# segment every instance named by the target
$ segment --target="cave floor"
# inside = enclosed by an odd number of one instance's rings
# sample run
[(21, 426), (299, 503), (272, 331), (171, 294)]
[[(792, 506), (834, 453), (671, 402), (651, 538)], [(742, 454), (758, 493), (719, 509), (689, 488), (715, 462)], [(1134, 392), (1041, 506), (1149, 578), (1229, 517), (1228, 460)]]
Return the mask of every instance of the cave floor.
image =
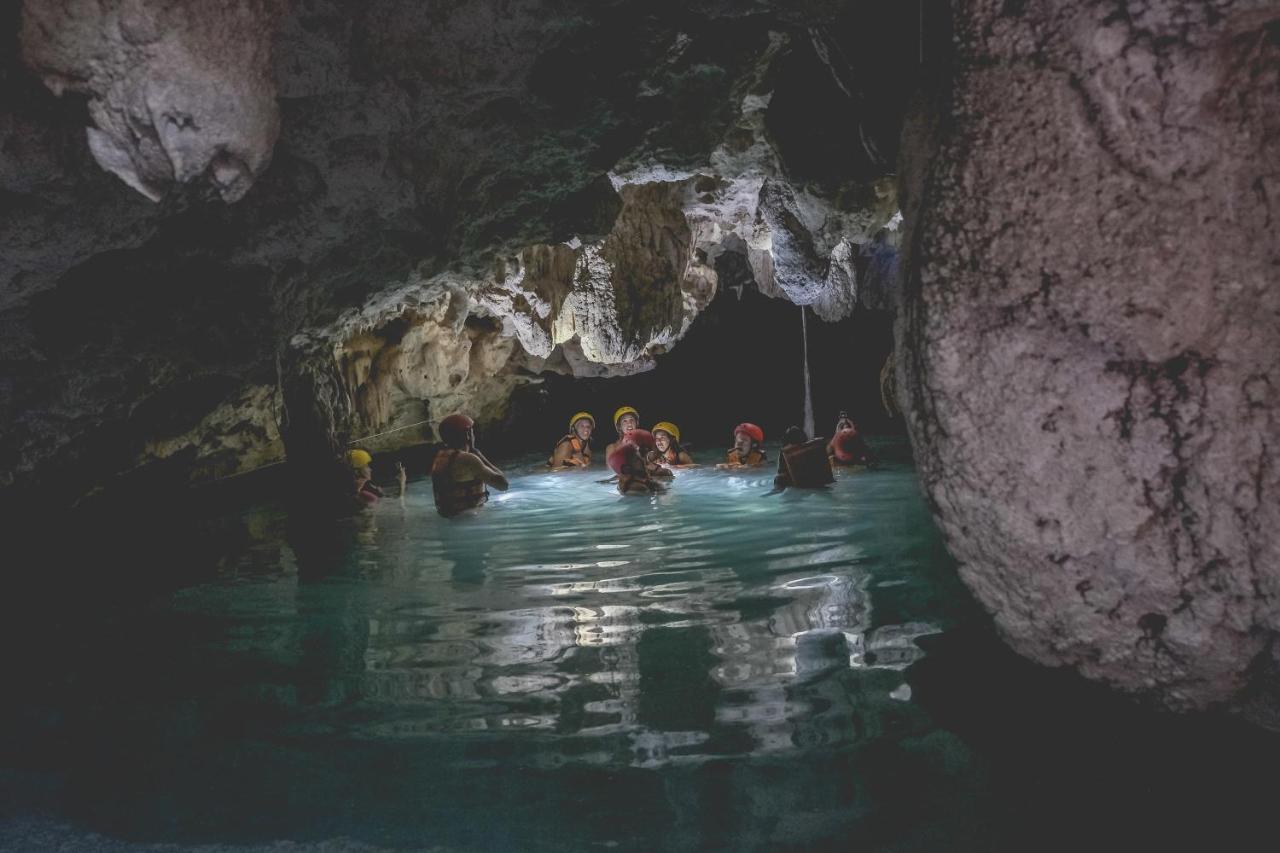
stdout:
[(747, 477), (704, 469), (680, 473), (670, 493), (655, 499), (621, 498), (601, 481), (605, 470), (547, 474), (530, 458), (509, 465), (514, 486), (474, 518), (446, 522), (433, 512), (428, 480), (412, 480), (405, 501), (391, 499), (338, 524), (303, 526), (269, 504), (202, 521), (186, 552), (169, 555), (182, 582), (93, 601), (65, 590), (34, 603), (12, 631), (9, 694), (0, 749), (0, 849), (134, 849), (137, 843), (250, 850), (285, 842), (328, 849), (1008, 849), (1171, 845), (1247, 832), (1267, 814), (1268, 793), (1243, 781), (1277, 760), (1276, 739), (1223, 719), (1166, 717), (1016, 658), (999, 643), (960, 583), (924, 505), (904, 445), (879, 444), (882, 465), (842, 476), (830, 490), (768, 496), (772, 465)]

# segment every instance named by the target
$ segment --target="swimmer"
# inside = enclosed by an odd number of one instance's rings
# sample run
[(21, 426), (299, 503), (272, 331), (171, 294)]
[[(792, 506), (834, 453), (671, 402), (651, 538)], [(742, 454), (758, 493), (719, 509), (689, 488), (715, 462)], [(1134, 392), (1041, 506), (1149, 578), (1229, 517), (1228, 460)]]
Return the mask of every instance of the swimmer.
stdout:
[(622, 406), (615, 411), (613, 421), (619, 438), (606, 447), (605, 454), (606, 459), (610, 456), (627, 434), (639, 427), (639, 415), (637, 410), (630, 406)]
[(680, 431), (676, 425), (670, 422), (660, 422), (653, 427), (652, 432), (655, 442), (657, 456), (655, 460), (660, 464), (672, 468), (682, 468), (695, 466), (694, 461), (689, 453), (680, 446)]
[(437, 453), (432, 465), (431, 473), (434, 499), (438, 512), (445, 517), (453, 517), (466, 510), (481, 507), (489, 499), (486, 484), (504, 492), (510, 485), (503, 473), (486, 458), (475, 445), (474, 424), (473, 419), (461, 414), (454, 414), (445, 418), (439, 425), (439, 435), (446, 446)]
[(368, 452), (362, 449), (354, 449), (347, 452), (346, 459), (351, 469), (354, 489), (354, 495), (359, 505), (365, 506), (375, 504), (383, 495), (383, 490), (372, 482), (371, 462), (372, 458)]
[[(646, 448), (643, 444), (624, 439), (620, 441), (614, 451), (608, 456), (608, 466), (618, 475), (617, 488), (620, 495), (638, 495), (645, 496), (662, 493), (666, 488), (656, 481), (650, 472), (650, 465), (646, 462), (645, 453), (651, 448)], [(648, 436), (647, 432), (636, 430), (643, 433)]]
[(777, 474), (774, 480), (775, 489), (780, 490), (790, 487), (809, 488), (819, 488), (834, 482), (831, 467), (825, 452), (826, 444), (822, 438), (809, 439), (803, 429), (797, 426), (791, 426), (784, 432), (783, 445), (780, 455)]
[(857, 466), (869, 464), (872, 460), (869, 449), (861, 436), (856, 423), (847, 413), (842, 411), (837, 421), (835, 434), (826, 447), (831, 466)]
[(733, 432), (734, 444), (727, 454), (725, 462), (718, 464), (717, 468), (728, 469), (760, 466), (767, 461), (765, 453), (760, 447), (764, 440), (763, 430), (757, 425), (745, 422), (735, 427)]
[(549, 466), (553, 468), (588, 467), (591, 459), (590, 439), (595, 427), (594, 417), (586, 412), (577, 412), (569, 421), (570, 432), (558, 441), (548, 462)]

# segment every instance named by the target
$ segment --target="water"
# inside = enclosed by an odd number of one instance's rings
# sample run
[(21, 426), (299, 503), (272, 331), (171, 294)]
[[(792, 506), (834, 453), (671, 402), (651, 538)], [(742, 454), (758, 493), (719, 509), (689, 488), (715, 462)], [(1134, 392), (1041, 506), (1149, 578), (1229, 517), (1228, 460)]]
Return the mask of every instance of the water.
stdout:
[[(1056, 717), (1063, 696), (1001, 648), (964, 639), (983, 619), (956, 580), (905, 461), (842, 476), (830, 490), (767, 496), (773, 468), (742, 475), (703, 469), (680, 472), (669, 493), (652, 499), (619, 497), (596, 470), (547, 474), (531, 459), (509, 467), (513, 487), (475, 517), (448, 522), (434, 514), (427, 480), (411, 481), (409, 494), (334, 526), (300, 528), (271, 506), (240, 514), (186, 559), (217, 567), (203, 579), (128, 606), (105, 604), (24, 633), (23, 648), (63, 644), (66, 658), (21, 678), (0, 753), (19, 775), (0, 778), (5, 813), (43, 816), (0, 824), (0, 847), (101, 846), (109, 840), (236, 845), (326, 841), (400, 849), (523, 850), (610, 849), (992, 849), (1025, 814), (1091, 825), (1075, 816), (1130, 791), (1168, 784), (1196, 791), (1169, 768), (1108, 744), (1100, 781), (1093, 734), (1116, 731), (1113, 709)], [(1088, 779), (1097, 800), (1043, 779), (1046, 766), (1066, 780)], [(1143, 717), (1127, 726), (1135, 743), (1152, 727)], [(1239, 760), (1218, 738), (1208, 754)]]

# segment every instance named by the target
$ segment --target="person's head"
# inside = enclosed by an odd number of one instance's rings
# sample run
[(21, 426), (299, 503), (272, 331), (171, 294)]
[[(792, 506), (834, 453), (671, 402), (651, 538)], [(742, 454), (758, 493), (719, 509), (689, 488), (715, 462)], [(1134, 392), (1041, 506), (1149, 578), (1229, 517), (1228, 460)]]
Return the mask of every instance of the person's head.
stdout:
[(588, 441), (594, 431), (595, 425), (594, 417), (590, 414), (586, 412), (579, 412), (570, 419), (570, 426), (571, 432), (584, 442)]
[(614, 419), (615, 427), (619, 435), (622, 436), (638, 428), (639, 422), (638, 411), (634, 408), (630, 406), (623, 406), (616, 410), (614, 414)]
[(759, 446), (764, 440), (763, 430), (757, 425), (750, 423), (743, 423), (735, 427), (733, 435), (734, 441), (734, 449), (744, 455)]
[(439, 426), (439, 434), (444, 444), (452, 449), (467, 449), (474, 445), (474, 422), (470, 417), (456, 412), (442, 420)]
[(843, 410), (839, 412), (835, 428), (836, 432), (846, 429), (856, 429), (856, 423), (847, 412)]
[(371, 467), (353, 468), (353, 478), (358, 482), (364, 482), (372, 479)]
[(656, 447), (658, 451), (665, 454), (672, 447), (679, 449), (680, 432), (677, 426), (670, 422), (660, 422), (654, 426), (652, 431)]
[(807, 436), (801, 427), (793, 425), (787, 428), (784, 433), (783, 440), (784, 444), (791, 445), (802, 444), (808, 440)]

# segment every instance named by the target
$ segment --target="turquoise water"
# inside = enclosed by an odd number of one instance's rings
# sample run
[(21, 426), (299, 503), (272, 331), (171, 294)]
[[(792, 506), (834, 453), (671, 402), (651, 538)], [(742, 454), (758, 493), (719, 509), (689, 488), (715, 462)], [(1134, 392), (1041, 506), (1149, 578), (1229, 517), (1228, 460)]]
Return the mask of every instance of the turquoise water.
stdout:
[[(702, 469), (679, 472), (668, 493), (654, 498), (619, 497), (598, 469), (549, 474), (532, 458), (508, 466), (513, 487), (472, 518), (445, 521), (433, 511), (428, 480), (411, 480), (408, 494), (338, 523), (302, 526), (270, 505), (226, 519), (174, 560), (200, 564), (203, 580), (152, 594), (127, 609), (104, 603), (24, 633), (27, 649), (61, 642), (66, 660), (35, 668), (1, 751), (30, 765), (0, 799), (28, 798), (8, 814), (46, 814), (55, 825), (0, 824), (0, 847), (47, 846), (71, 838), (90, 850), (110, 839), (224, 846), (329, 840), (400, 849), (519, 850), (634, 849), (990, 849), (1008, 816), (1035, 807), (1079, 815), (1072, 785), (1042, 792), (1046, 763), (1096, 786), (1097, 764), (1071, 767), (1078, 744), (1021, 762), (1041, 732), (1089, 728), (1083, 718), (1051, 718), (1055, 707), (1018, 707), (1031, 668), (972, 667), (1006, 653), (965, 643), (966, 626), (983, 623), (938, 540), (902, 446), (881, 445), (887, 461), (873, 470), (842, 474), (829, 490), (769, 495), (773, 466), (745, 475)], [(1120, 757), (1114, 784), (1142, 790), (1129, 771), (1143, 760)], [(1109, 731), (1110, 709), (1089, 725)]]

